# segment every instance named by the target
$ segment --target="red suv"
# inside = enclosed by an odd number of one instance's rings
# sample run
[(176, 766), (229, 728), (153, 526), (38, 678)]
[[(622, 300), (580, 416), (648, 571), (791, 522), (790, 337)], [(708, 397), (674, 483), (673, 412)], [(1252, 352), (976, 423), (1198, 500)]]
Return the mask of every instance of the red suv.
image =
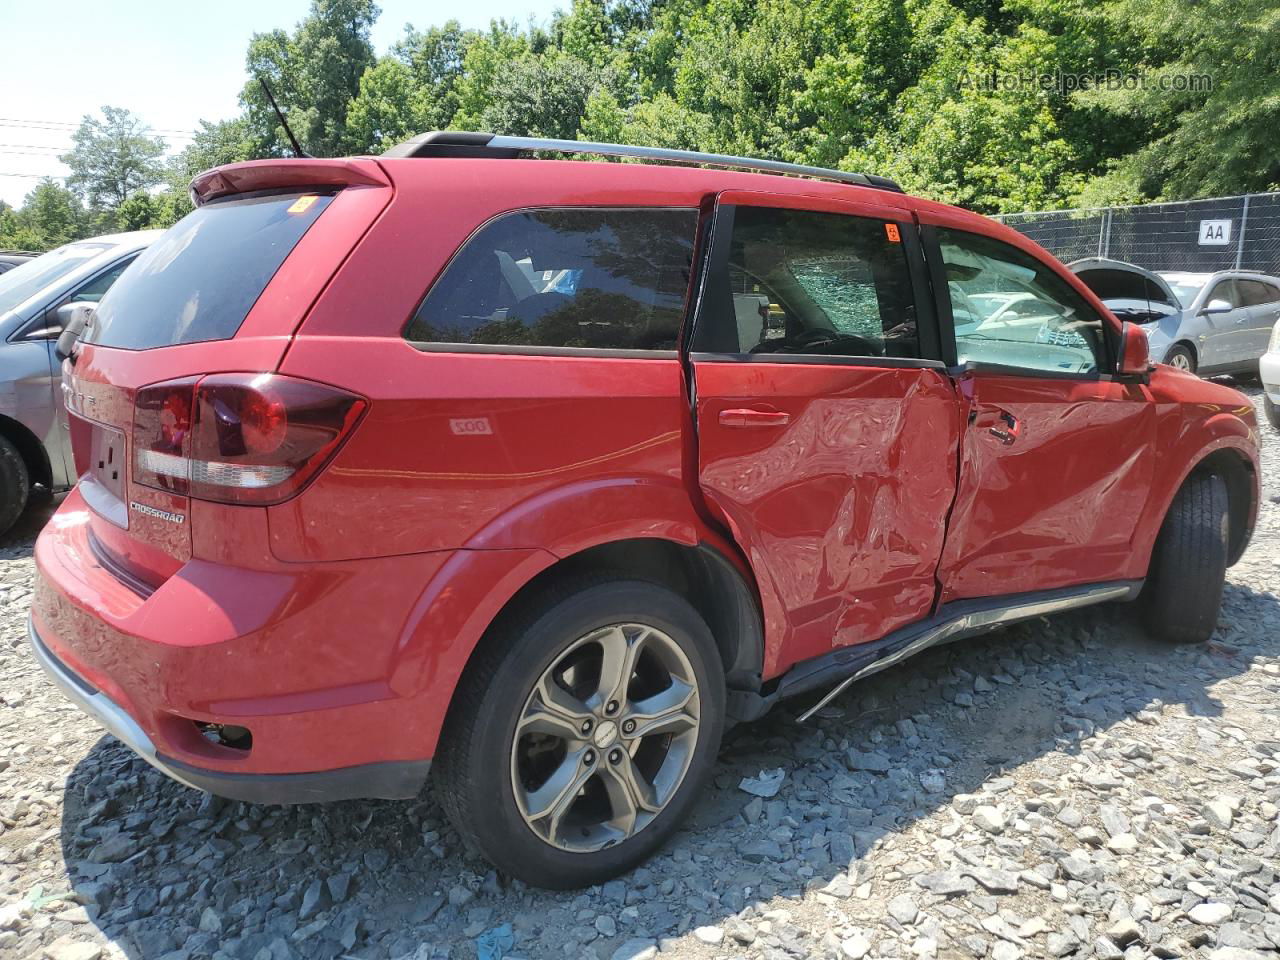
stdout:
[[(1248, 543), (1259, 497), (1254, 408), (1236, 391), (1147, 361), (1145, 334), (1116, 320), (1072, 274), (1028, 239), (986, 218), (906, 195), (883, 178), (701, 154), (452, 133), (424, 135), (375, 159), (282, 159), (219, 167), (193, 181), (197, 209), (148, 249), (102, 301), (63, 372), (79, 482), (39, 538), (30, 638), (34, 653), (69, 697), (160, 770), (183, 783), (229, 797), (267, 803), (416, 796), (430, 773), (460, 833), (503, 871), (551, 888), (593, 884), (636, 865), (678, 827), (713, 768), (725, 723), (755, 719), (780, 698), (842, 686), (927, 646), (1014, 620), (1093, 603), (1141, 598), (1153, 633), (1177, 642), (1205, 641), (1215, 626), (1225, 573)], [(524, 157), (556, 150), (643, 157), (665, 163), (575, 162)]]

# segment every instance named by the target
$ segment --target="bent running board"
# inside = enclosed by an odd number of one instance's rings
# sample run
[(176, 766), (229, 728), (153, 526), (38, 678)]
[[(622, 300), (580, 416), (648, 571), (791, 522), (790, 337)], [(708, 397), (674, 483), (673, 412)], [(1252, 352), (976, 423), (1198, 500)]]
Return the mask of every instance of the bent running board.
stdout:
[(963, 600), (944, 605), (936, 616), (908, 626), (875, 641), (843, 648), (796, 665), (782, 677), (771, 700), (791, 697), (835, 681), (836, 685), (813, 706), (798, 717), (800, 722), (806, 721), (856, 681), (895, 665), (923, 650), (1027, 619), (1113, 600), (1132, 600), (1139, 594), (1143, 580), (1104, 583), (975, 600)]

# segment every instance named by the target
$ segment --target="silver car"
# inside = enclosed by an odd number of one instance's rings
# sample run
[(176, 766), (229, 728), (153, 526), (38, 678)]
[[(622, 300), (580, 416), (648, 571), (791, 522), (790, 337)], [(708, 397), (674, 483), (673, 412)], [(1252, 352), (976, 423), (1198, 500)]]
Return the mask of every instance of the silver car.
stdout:
[(54, 491), (74, 483), (74, 468), (61, 414), (60, 366), (53, 352), (56, 340), (75, 303), (96, 302), (127, 267), (163, 231), (151, 230), (103, 236), (68, 244), (0, 273), (0, 534), (9, 528), (23, 511), (33, 485)]
[(1068, 265), (1121, 319), (1140, 323), (1148, 335), (1151, 356), (1155, 360), (1205, 376), (1232, 373), (1258, 374), (1258, 361), (1267, 350), (1273, 326), (1280, 318), (1280, 278), (1249, 271), (1222, 271), (1214, 273), (1152, 272), (1132, 264), (1092, 257)]

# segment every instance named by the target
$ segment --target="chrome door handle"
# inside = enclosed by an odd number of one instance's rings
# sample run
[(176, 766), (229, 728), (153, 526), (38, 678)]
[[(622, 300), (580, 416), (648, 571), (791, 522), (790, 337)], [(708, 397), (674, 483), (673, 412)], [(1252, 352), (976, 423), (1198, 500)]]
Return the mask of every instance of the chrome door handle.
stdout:
[(999, 416), (1001, 424), (990, 426), (989, 431), (990, 435), (998, 439), (1006, 446), (1013, 444), (1019, 438), (1021, 431), (1021, 422), (1009, 412), (1002, 412)]

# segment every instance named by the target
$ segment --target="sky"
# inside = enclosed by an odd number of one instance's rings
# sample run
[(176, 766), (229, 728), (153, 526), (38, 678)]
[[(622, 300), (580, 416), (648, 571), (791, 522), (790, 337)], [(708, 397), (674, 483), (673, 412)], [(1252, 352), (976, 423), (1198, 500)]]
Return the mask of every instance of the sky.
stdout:
[[(40, 176), (67, 173), (56, 156), (71, 146), (70, 137), (83, 115), (107, 105), (131, 109), (168, 141), (172, 150), (182, 149), (200, 119), (218, 121), (238, 113), (237, 96), (245, 81), (244, 57), (251, 34), (277, 28), (290, 29), (307, 14), (310, 0), (221, 0), (216, 4), (147, 0), (56, 0), (52, 2), (0, 0), (0, 33), (5, 43), (0, 69), (0, 198), (17, 207)], [(456, 17), (466, 27), (485, 27), (493, 17), (545, 23), (556, 8), (569, 6), (569, 0), (471, 0), (463, 6), (429, 0), (379, 0), (382, 13), (373, 30), (374, 45), (381, 54), (400, 38), (407, 22), (421, 29)]]

